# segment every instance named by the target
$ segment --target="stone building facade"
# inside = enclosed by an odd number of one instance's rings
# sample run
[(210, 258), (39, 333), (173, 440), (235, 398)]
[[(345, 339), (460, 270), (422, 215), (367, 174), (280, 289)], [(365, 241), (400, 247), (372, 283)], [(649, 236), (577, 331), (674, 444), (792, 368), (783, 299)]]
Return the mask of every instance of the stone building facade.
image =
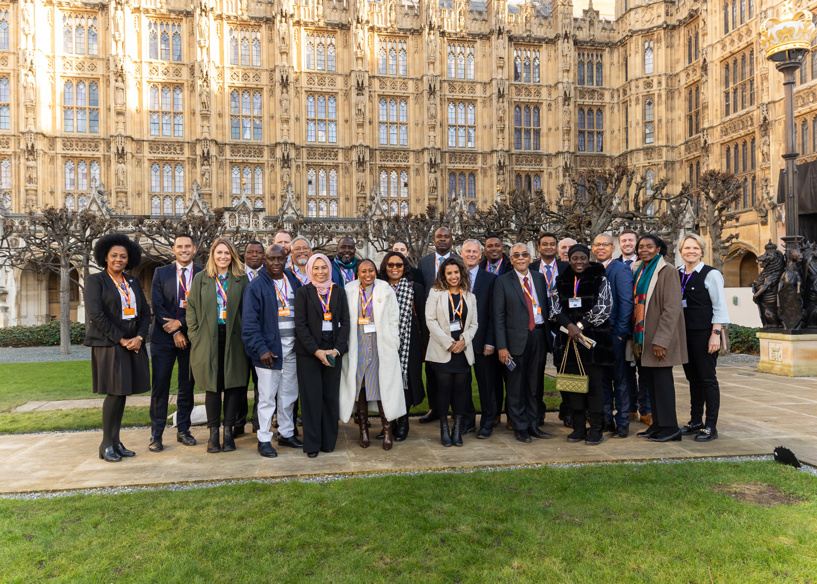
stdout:
[[(601, 19), (591, 4), (576, 18), (571, 0), (118, 0), (108, 2), (84, 0), (0, 0), (0, 203), (5, 213), (21, 213), (48, 205), (82, 208), (90, 201), (93, 187), (103, 182), (116, 215), (180, 215), (188, 208), (195, 180), (205, 203), (213, 207), (231, 207), (245, 197), (260, 217), (277, 215), (290, 182), (297, 206), (306, 217), (352, 219), (373, 190), (378, 190), (390, 213), (418, 212), (431, 203), (444, 208), (453, 192), (465, 198), (469, 208), (485, 207), (513, 186), (542, 189), (551, 197), (570, 168), (605, 167), (622, 160), (652, 178), (669, 177), (671, 192), (711, 168), (731, 169), (745, 179), (746, 193), (737, 206), (728, 233), (738, 233), (726, 271), (729, 283), (747, 285), (764, 243), (781, 235), (780, 210), (775, 204), (783, 141), (782, 77), (760, 53), (758, 30), (763, 20), (780, 12), (782, 0), (615, 0), (615, 19)], [(5, 274), (5, 324), (42, 322), (54, 311), (43, 297), (48, 277)], [(805, 64), (795, 98), (805, 161), (817, 156), (817, 56)]]

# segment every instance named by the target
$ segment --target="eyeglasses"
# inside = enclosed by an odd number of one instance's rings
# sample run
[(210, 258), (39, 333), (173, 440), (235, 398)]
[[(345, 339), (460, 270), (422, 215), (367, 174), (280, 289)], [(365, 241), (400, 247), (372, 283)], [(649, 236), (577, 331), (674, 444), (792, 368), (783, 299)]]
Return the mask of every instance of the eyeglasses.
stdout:
[(614, 244), (610, 243), (594, 243), (593, 242), (592, 247), (614, 247)]
[(516, 252), (518, 253), (513, 253), (511, 257), (515, 259), (521, 258), (525, 258), (530, 257), (530, 253), (528, 252)]
[(401, 263), (387, 263), (386, 266), (388, 269), (403, 268), (405, 264)]

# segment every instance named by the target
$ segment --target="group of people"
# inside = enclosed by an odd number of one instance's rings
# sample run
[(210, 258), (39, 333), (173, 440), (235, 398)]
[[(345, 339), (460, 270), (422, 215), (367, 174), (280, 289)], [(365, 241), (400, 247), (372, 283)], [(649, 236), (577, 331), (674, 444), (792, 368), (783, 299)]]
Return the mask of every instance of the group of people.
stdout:
[[(135, 454), (119, 440), (126, 396), (151, 391), (151, 452), (162, 452), (172, 372), (177, 367), (177, 442), (190, 447), (198, 443), (190, 431), (194, 384), (204, 391), (209, 453), (230, 452), (250, 421), (261, 457), (277, 457), (272, 442), (277, 428), (277, 446), (301, 449), (311, 458), (335, 449), (340, 421), (356, 420), (361, 448), (370, 447), (370, 412), (380, 418), (382, 449), (390, 450), (409, 435), (409, 410), (427, 398), (429, 409), (419, 423), (439, 421), (442, 446), (463, 446), (463, 437), (473, 430), (479, 439), (489, 439), (505, 413), (506, 427), (523, 444), (552, 437), (544, 428), (544, 373), (548, 352), (560, 372), (587, 375), (588, 393), (563, 392), (559, 417), (572, 431), (566, 440), (600, 445), (606, 432), (619, 439), (628, 437), (630, 421), (639, 418), (648, 427), (637, 435), (662, 443), (693, 434), (698, 441), (716, 440), (719, 397), (716, 366), (723, 325), (729, 322), (720, 272), (704, 264), (705, 242), (696, 235), (685, 236), (680, 245), (684, 266), (676, 270), (665, 261), (666, 245), (658, 236), (625, 230), (617, 237), (621, 255), (614, 259), (615, 241), (610, 234), (598, 234), (590, 247), (545, 232), (536, 239), (536, 261), (526, 243), (516, 243), (507, 252), (499, 236), (464, 241), (456, 255), (451, 231), (443, 226), (434, 231), (434, 251), (412, 265), (407, 244), (397, 241), (378, 263), (357, 257), (353, 238), (340, 238), (334, 259), (313, 251), (308, 240), (279, 230), (269, 247), (250, 241), (241, 257), (232, 242), (221, 237), (212, 243), (205, 267), (195, 266), (196, 246), (189, 234), (178, 235), (171, 246), (176, 261), (155, 271), (149, 304), (137, 278), (127, 272), (140, 263), (140, 246), (123, 234), (109, 234), (97, 241), (93, 257), (102, 270), (86, 282), (86, 345), (92, 346), (93, 390), (105, 395), (100, 458), (113, 463)], [(690, 387), (690, 422), (678, 428), (672, 366), (683, 365)], [(472, 391), (472, 374), (477, 383), (481, 413), (478, 430)], [(247, 396), (250, 377), (254, 387), (254, 406), (250, 412)], [(152, 375), (144, 345), (149, 331)]]

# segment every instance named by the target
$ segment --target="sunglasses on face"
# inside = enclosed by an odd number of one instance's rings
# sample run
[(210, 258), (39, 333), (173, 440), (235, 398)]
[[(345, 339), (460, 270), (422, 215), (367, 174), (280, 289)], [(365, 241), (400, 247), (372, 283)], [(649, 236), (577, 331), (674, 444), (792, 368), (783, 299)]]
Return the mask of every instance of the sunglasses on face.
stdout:
[(511, 257), (515, 259), (521, 258), (525, 258), (530, 257), (530, 253), (528, 252), (521, 252), (523, 253), (516, 252), (518, 253), (513, 253)]
[(386, 267), (390, 269), (403, 268), (405, 264), (401, 263), (388, 263), (387, 262)]

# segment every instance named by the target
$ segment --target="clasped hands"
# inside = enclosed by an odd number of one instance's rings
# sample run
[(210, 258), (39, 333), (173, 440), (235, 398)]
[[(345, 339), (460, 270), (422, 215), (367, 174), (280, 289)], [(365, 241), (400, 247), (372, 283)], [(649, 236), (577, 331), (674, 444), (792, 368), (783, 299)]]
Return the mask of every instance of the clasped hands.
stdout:
[(328, 367), (331, 366), (329, 362), (326, 357), (328, 354), (332, 354), (336, 359), (339, 355), (339, 351), (335, 349), (327, 350), (322, 350), (318, 349), (313, 355), (320, 360), (322, 364)]
[(119, 342), (122, 346), (128, 350), (138, 352), (142, 345), (142, 340), (138, 337), (134, 337), (129, 339), (122, 338)]
[(465, 341), (462, 339), (455, 341), (453, 341), (449, 348), (449, 351), (456, 354), (461, 353), (465, 348)]

